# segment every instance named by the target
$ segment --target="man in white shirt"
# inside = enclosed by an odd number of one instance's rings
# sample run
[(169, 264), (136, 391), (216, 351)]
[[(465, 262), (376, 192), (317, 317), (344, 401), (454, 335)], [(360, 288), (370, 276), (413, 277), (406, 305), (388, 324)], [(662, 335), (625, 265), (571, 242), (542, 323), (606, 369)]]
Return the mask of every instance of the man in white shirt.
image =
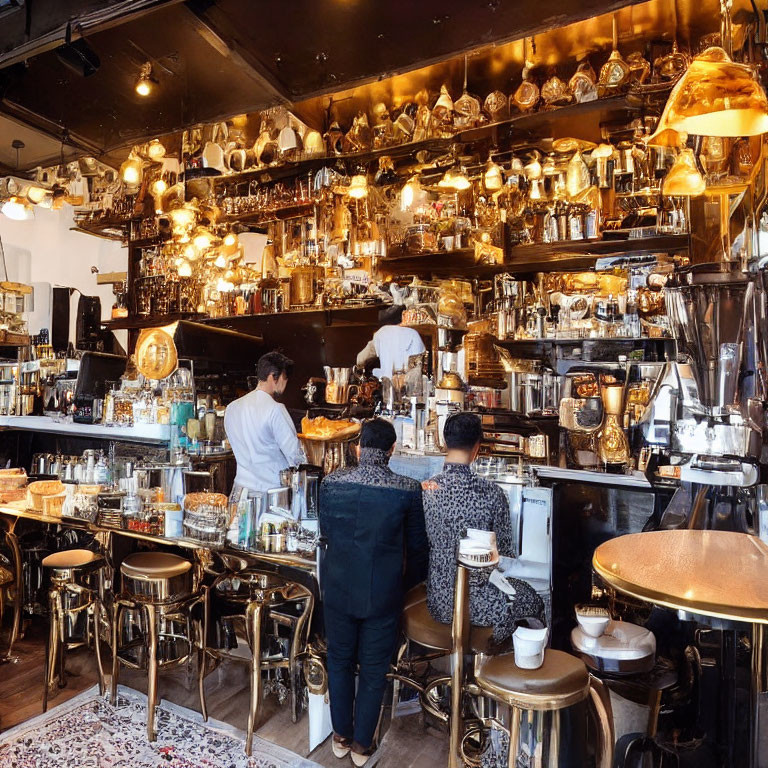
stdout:
[(264, 493), (268, 490), (280, 486), (280, 471), (289, 467), (298, 465), (305, 460), (292, 419), (284, 405), (275, 400), (285, 391), (293, 361), (278, 352), (271, 352), (262, 356), (257, 363), (258, 385), (256, 389), (229, 404), (226, 410), (224, 424), (226, 433), (238, 464), (233, 496), (245, 488), (251, 493)]
[(357, 366), (363, 366), (370, 360), (378, 356), (379, 362), (379, 367), (372, 370), (373, 375), (380, 379), (387, 378), (391, 379), (394, 371), (408, 371), (410, 357), (425, 353), (425, 347), (419, 334), (415, 329), (401, 325), (402, 316), (404, 309), (404, 305), (396, 305), (382, 311), (379, 315), (382, 327), (374, 333), (373, 338), (357, 356)]

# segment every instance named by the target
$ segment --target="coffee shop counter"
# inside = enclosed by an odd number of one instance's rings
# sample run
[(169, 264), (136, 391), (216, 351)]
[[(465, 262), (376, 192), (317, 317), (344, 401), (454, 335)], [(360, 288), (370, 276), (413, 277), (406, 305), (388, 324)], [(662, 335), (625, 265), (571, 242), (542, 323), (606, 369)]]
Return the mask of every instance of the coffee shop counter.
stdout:
[[(46, 515), (27, 506), (25, 502), (8, 502), (0, 506), (0, 519), (13, 520), (24, 519), (46, 524), (59, 525), (101, 534), (113, 534), (161, 545), (181, 547), (192, 550), (220, 551), (232, 554), (242, 554), (239, 550), (202, 543), (189, 538), (157, 536), (138, 531), (101, 526), (83, 519), (74, 517)], [(298, 568), (313, 574), (317, 572), (316, 559), (292, 553), (278, 553), (248, 552), (248, 556), (256, 560)]]
[(0, 430), (14, 430), (56, 434), (69, 435), (81, 438), (89, 438), (158, 444), (167, 444), (170, 439), (170, 427), (166, 424), (137, 424), (133, 426), (107, 426), (100, 424), (89, 424), (75, 423), (64, 418), (60, 419), (48, 416), (0, 416)]

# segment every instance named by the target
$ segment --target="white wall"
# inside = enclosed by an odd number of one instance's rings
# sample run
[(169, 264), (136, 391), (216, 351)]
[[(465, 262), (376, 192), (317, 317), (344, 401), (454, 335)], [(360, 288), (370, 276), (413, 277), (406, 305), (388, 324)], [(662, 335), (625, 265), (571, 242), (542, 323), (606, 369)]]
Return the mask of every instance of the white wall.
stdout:
[[(0, 213), (0, 234), (5, 252), (9, 280), (27, 283), (47, 282), (55, 286), (76, 288), (85, 294), (101, 297), (102, 319), (109, 319), (114, 298), (111, 285), (97, 286), (95, 275), (90, 272), (93, 265), (101, 272), (125, 271), (127, 267), (127, 250), (120, 243), (73, 231), (72, 207), (66, 206), (57, 211), (35, 207), (35, 219), (28, 221), (14, 221)], [(79, 296), (76, 292), (71, 298), (70, 319), (70, 340), (74, 342), (77, 305)], [(125, 347), (125, 332), (118, 332), (118, 338)], [(0, 280), (5, 279), (0, 262)]]

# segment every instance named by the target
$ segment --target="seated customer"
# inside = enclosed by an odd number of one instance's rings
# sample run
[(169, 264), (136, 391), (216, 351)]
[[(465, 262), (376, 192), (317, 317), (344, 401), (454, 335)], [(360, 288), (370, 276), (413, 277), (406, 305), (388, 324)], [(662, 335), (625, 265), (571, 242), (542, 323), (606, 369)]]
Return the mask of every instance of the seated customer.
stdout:
[[(393, 426), (387, 421), (375, 419), (364, 424), (360, 435), (359, 466), (334, 472), (323, 480), (320, 492), (319, 515), (321, 533), (326, 545), (321, 577), (327, 645), (327, 661), (334, 753), (339, 759), (350, 753), (355, 766), (363, 766), (374, 751), (372, 744), (386, 683), (386, 676), (396, 641), (404, 591), (424, 579), (427, 565), (427, 546), (420, 485), (417, 481), (393, 473), (387, 465), (397, 437)], [(356, 667), (358, 671), (357, 694), (355, 690)]]
[[(427, 588), (427, 606), (433, 618), (443, 623), (450, 623), (452, 619), (458, 543), (470, 528), (495, 532), (499, 554), (504, 557), (513, 555), (513, 537), (508, 503), (505, 494), (497, 485), (476, 475), (469, 467), (478, 454), (482, 432), (481, 420), (475, 413), (461, 412), (449, 417), (444, 426), (444, 442), (448, 450), (443, 471), (423, 484), (423, 499), (426, 525), (430, 549)], [(508, 596), (490, 581), (488, 570), (470, 571), (470, 621), (475, 626), (493, 626), (495, 643), (501, 647), (508, 645), (516, 626), (526, 619), (542, 627), (544, 619), (543, 601), (530, 585), (518, 579), (506, 579), (515, 592)]]

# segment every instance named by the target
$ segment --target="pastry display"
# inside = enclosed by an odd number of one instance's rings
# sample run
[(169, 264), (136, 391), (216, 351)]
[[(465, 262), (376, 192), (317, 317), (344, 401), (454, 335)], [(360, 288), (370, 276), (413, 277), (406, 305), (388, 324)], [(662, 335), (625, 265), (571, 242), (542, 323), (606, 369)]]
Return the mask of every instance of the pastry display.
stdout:
[(339, 440), (349, 438), (357, 434), (362, 426), (359, 423), (348, 420), (338, 420), (330, 419), (320, 416), (313, 419), (306, 417), (302, 418), (301, 427), (302, 431), (300, 437), (313, 440)]

